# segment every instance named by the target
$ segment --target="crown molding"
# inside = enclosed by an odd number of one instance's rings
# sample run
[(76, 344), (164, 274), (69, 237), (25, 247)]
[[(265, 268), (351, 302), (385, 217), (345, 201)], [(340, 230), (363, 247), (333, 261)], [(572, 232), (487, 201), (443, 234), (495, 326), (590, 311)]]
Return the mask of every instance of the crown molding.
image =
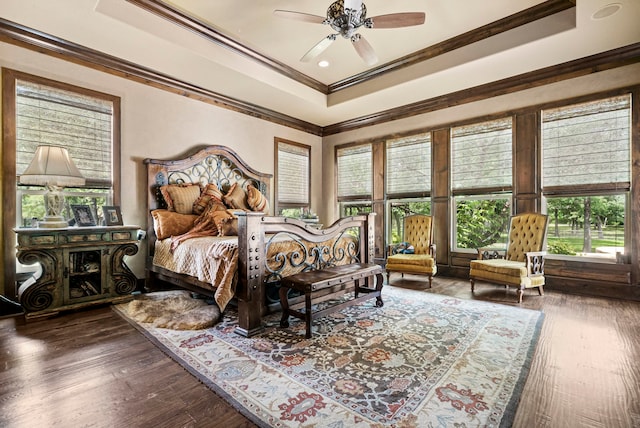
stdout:
[(499, 20), (415, 52), (366, 71), (331, 84), (328, 87), (328, 93), (334, 93), (363, 83), (385, 74), (405, 68), (433, 58), (502, 33), (564, 11), (576, 7), (574, 0), (550, 0)]
[(117, 76), (131, 80), (214, 105), (316, 135), (322, 135), (322, 127), (269, 109), (211, 91), (139, 65), (75, 43), (27, 27), (5, 19), (0, 18), (0, 41), (15, 45), (101, 71)]
[(191, 16), (160, 0), (125, 0), (128, 2), (150, 12), (199, 35), (213, 43), (219, 45), (259, 63), (289, 78), (327, 95), (361, 84), (381, 76), (421, 62), (510, 30), (575, 7), (575, 0), (549, 0), (507, 17), (400, 58), (386, 63), (358, 74), (328, 85), (318, 81), (274, 59), (260, 53), (244, 45), (215, 29), (208, 24)]
[(127, 61), (24, 26), (4, 19), (0, 18), (0, 41), (15, 45), (144, 84), (214, 105), (319, 136), (326, 136), (427, 113), (433, 111), (523, 90), (635, 63), (640, 62), (640, 42), (598, 54), (452, 93), (322, 127), (278, 112), (222, 95)]
[(327, 94), (329, 89), (327, 85), (308, 76), (283, 63), (262, 54), (253, 49), (248, 47), (215, 29), (194, 17), (187, 15), (174, 7), (158, 0), (125, 0), (128, 2), (190, 31), (200, 36), (213, 43), (224, 47), (238, 54), (248, 58), (287, 77), (322, 93)]
[(635, 43), (627, 46), (571, 61), (470, 88), (391, 109), (371, 114), (323, 127), (322, 135), (326, 136), (423, 114), (442, 109), (516, 92), (594, 73), (635, 63), (640, 62), (640, 43)]

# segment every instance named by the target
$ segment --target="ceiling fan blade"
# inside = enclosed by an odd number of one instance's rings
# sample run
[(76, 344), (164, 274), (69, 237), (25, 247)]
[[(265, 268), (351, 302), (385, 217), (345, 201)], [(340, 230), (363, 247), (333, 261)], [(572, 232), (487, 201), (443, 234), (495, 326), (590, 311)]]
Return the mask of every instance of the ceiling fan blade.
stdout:
[(395, 28), (419, 25), (424, 24), (426, 16), (424, 12), (408, 12), (406, 13), (399, 13), (375, 16), (370, 19), (373, 24), (372, 28), (376, 29), (379, 28)]
[(356, 34), (352, 36), (351, 40), (355, 49), (359, 55), (364, 61), (369, 66), (373, 65), (378, 62), (377, 55), (372, 47), (364, 37), (359, 34)]
[(320, 24), (324, 23), (326, 17), (310, 14), (299, 12), (283, 10), (274, 10), (273, 15), (283, 18), (312, 23), (316, 23)]
[(332, 42), (336, 40), (337, 36), (336, 34), (331, 34), (323, 39), (314, 46), (301, 58), (300, 62), (308, 62), (320, 54), (331, 45)]

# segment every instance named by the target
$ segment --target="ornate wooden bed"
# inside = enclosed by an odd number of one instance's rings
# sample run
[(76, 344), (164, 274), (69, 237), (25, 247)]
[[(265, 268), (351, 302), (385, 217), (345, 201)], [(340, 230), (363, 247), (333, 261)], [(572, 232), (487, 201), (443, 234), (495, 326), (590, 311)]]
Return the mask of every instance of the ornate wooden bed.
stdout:
[[(272, 175), (259, 172), (249, 166), (232, 150), (224, 146), (207, 146), (197, 150), (185, 158), (172, 160), (144, 159), (147, 170), (148, 248), (146, 264), (146, 289), (153, 290), (162, 281), (205, 295), (213, 296), (223, 311), (229, 297), (220, 296), (229, 282), (238, 313), (238, 325), (236, 332), (244, 336), (252, 336), (262, 330), (261, 318), (266, 313), (279, 309), (277, 296), (280, 278), (303, 271), (350, 263), (368, 262), (373, 260), (374, 248), (374, 214), (344, 217), (325, 229), (317, 229), (299, 220), (281, 217), (274, 217), (264, 213), (247, 211), (234, 213), (237, 218), (237, 236), (218, 238), (197, 237), (180, 244), (191, 257), (195, 251), (187, 246), (207, 248), (203, 263), (212, 263), (216, 271), (214, 276), (206, 281), (194, 274), (179, 273), (159, 262), (171, 238), (157, 239), (154, 213), (166, 211), (167, 206), (160, 188), (167, 185), (198, 183), (201, 187), (211, 182), (224, 192), (236, 183), (243, 187), (252, 186), (268, 198), (270, 194)], [(229, 251), (218, 251), (221, 244)], [(218, 254), (223, 254), (218, 261)]]

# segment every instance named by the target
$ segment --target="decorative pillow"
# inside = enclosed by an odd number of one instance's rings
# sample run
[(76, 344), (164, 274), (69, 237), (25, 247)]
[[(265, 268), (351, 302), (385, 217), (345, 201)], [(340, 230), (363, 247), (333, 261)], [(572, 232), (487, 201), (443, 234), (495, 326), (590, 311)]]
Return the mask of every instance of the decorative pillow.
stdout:
[(200, 195), (196, 200), (193, 205), (193, 214), (201, 214), (212, 200), (222, 203), (223, 194), (218, 188), (216, 184), (210, 183), (205, 186)]
[(194, 223), (198, 216), (190, 214), (182, 214), (164, 209), (158, 209), (151, 212), (154, 224), (154, 229), (157, 239), (162, 239), (183, 234), (190, 230), (194, 225)]
[(398, 244), (397, 244), (392, 247), (392, 254), (414, 254), (415, 250), (414, 251), (414, 246), (412, 245), (408, 242), (402, 242)]
[(241, 185), (240, 186), (237, 182), (232, 184), (227, 193), (223, 198), (223, 202), (230, 208), (249, 210), (251, 209), (247, 204), (247, 195)]
[(268, 213), (269, 209), (269, 204), (267, 198), (257, 189), (251, 185), (247, 185), (247, 203), (252, 210), (258, 212)]
[(226, 210), (224, 211), (217, 211), (213, 213), (214, 220), (217, 228), (218, 228), (218, 236), (238, 236), (238, 220), (231, 210)]
[(238, 234), (238, 219), (239, 218), (235, 217), (234, 218), (225, 220), (222, 225), (222, 229), (219, 232), (221, 237), (222, 236), (237, 236)]
[(170, 211), (174, 211), (183, 214), (192, 214), (194, 202), (200, 197), (200, 186), (196, 184), (171, 184), (169, 185), (161, 186), (160, 190), (167, 204), (167, 209)]

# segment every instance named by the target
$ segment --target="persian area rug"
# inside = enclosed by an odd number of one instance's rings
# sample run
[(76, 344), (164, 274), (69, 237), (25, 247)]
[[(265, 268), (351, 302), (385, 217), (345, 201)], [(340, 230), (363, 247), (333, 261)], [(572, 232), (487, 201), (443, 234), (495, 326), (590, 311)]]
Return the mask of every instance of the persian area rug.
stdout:
[[(371, 300), (332, 314), (315, 322), (313, 337), (306, 340), (304, 322), (290, 317), (291, 327), (284, 329), (279, 327), (280, 313), (267, 316), (265, 333), (247, 339), (234, 333), (236, 315), (227, 309), (220, 324), (198, 331), (181, 331), (158, 328), (142, 323), (132, 323), (161, 349), (260, 426), (288, 427), (311, 426), (336, 427), (511, 426), (543, 321), (542, 312), (483, 302), (468, 301), (421, 291), (401, 289), (386, 285), (383, 291), (384, 307), (376, 308)], [(127, 318), (121, 304), (114, 309)]]

